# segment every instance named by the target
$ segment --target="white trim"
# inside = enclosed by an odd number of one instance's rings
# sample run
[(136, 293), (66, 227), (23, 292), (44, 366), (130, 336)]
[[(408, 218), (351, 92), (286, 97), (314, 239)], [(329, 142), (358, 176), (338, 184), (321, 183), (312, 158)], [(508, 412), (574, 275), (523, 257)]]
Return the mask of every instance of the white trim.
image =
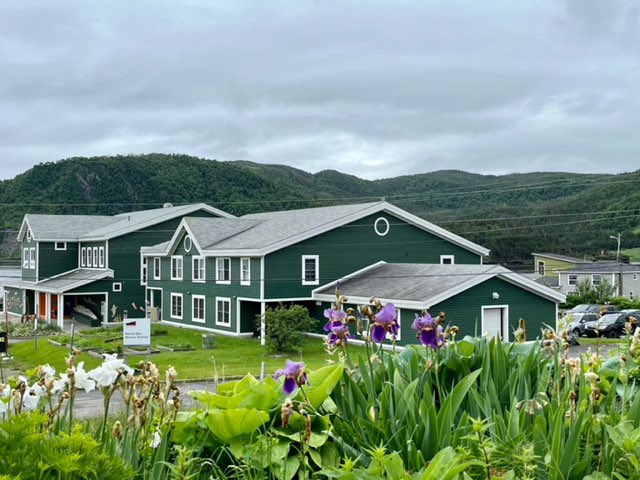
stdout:
[[(197, 241), (197, 237), (193, 233), (189, 226), (186, 223), (186, 219), (182, 217), (182, 219), (171, 238), (167, 244), (163, 253), (163, 255), (168, 255), (176, 250), (180, 239), (183, 234), (190, 237), (193, 244), (200, 255), (203, 255), (203, 250)], [(143, 248), (154, 248), (152, 247), (140, 247)], [(154, 253), (160, 253), (159, 249), (158, 251)]]
[[(240, 285), (245, 286), (249, 286), (251, 283), (251, 258), (249, 257), (241, 257), (240, 260)], [(246, 272), (248, 272), (248, 279), (243, 279), (243, 274), (245, 271), (243, 268), (243, 262), (246, 261), (248, 266)]]
[[(535, 273), (539, 274), (544, 276), (546, 273), (546, 262), (541, 260), (537, 260), (536, 262), (535, 269)], [(540, 273), (540, 267), (542, 267), (542, 273)]]
[(481, 335), (485, 333), (484, 322), (485, 310), (494, 309), (502, 309), (503, 318), (502, 319), (502, 339), (505, 343), (509, 341), (509, 306), (505, 304), (500, 305), (481, 305)]
[(123, 290), (123, 286), (122, 282), (113, 282), (112, 285), (112, 292), (122, 292)]
[(163, 320), (159, 323), (180, 328), (184, 328), (189, 330), (193, 330), (209, 332), (219, 334), (222, 336), (237, 338), (249, 338), (253, 337), (253, 333), (242, 333), (238, 335), (237, 333), (226, 330), (222, 330), (214, 328), (208, 327), (203, 327), (198, 325), (173, 322), (169, 320)]
[(39, 261), (40, 255), (39, 250), (40, 244), (38, 241), (36, 244), (36, 263), (35, 267), (36, 269), (35, 276), (37, 282), (39, 278)]
[(260, 300), (264, 300), (265, 292), (265, 277), (266, 279), (265, 270), (265, 257), (263, 256), (261, 257), (260, 258), (260, 276), (259, 280), (260, 284), (260, 292), (259, 296)]
[[(578, 283), (579, 279), (579, 275), (577, 274), (567, 274), (567, 286), (576, 286)], [(572, 276), (575, 277), (574, 281), (572, 284), (571, 278)]]
[[(302, 285), (319, 285), (320, 274), (319, 269), (320, 269), (319, 262), (319, 255), (302, 255), (301, 259), (302, 273)], [(315, 268), (315, 280), (306, 280), (306, 272), (307, 274), (306, 264), (307, 260), (314, 260)]]
[(185, 251), (185, 252), (189, 253), (191, 250), (193, 246), (193, 243), (191, 238), (188, 234), (184, 236), (183, 241), (183, 247)]
[[(179, 255), (172, 255), (171, 258), (171, 266), (170, 279), (177, 281), (182, 281), (184, 276), (184, 265), (183, 256)], [(176, 263), (176, 267), (174, 269), (174, 259)], [(178, 275), (179, 272), (179, 277)]]
[(105, 241), (105, 261), (104, 268), (109, 268), (109, 240)]
[(28, 269), (29, 267), (29, 257), (30, 259), (29, 247), (24, 247), (23, 250), (23, 255), (22, 268), (24, 269)]
[(35, 269), (37, 264), (36, 247), (30, 247), (29, 250), (29, 269)]
[(105, 259), (106, 261), (105, 252), (105, 247), (103, 246), (99, 246), (98, 249), (98, 267), (100, 268), (104, 268), (105, 266)]
[[(205, 283), (206, 279), (206, 261), (205, 257), (201, 256), (192, 256), (192, 282), (197, 283)], [(199, 275), (196, 280), (196, 271), (200, 271), (196, 267), (196, 263), (202, 262), (202, 279)]]
[[(215, 297), (215, 325), (219, 326), (232, 327), (231, 316), (231, 297)], [(228, 314), (229, 321), (226, 323), (219, 321), (218, 314), (219, 312), (218, 305), (219, 301), (227, 304), (229, 309)]]
[[(215, 257), (215, 270), (216, 268), (215, 282), (216, 284), (231, 285), (231, 258), (227, 257)], [(221, 271), (224, 272), (226, 271), (228, 275), (228, 279), (220, 279), (220, 275)], [(220, 269), (218, 262), (223, 261), (223, 267), (224, 268)], [(225, 260), (228, 264), (228, 269), (224, 267)]]
[(140, 254), (140, 285), (144, 286), (147, 285), (149, 278), (148, 258), (141, 254)]
[[(161, 266), (162, 262), (161, 261), (161, 257), (151, 257), (153, 260), (153, 279), (156, 280), (160, 280), (161, 278), (161, 270), (162, 270)], [(158, 264), (158, 274), (156, 277), (156, 260)]]
[[(170, 295), (170, 301), (169, 306), (170, 314), (170, 318), (178, 319), (182, 320), (184, 315), (184, 305), (183, 294), (181, 293), (177, 293), (171, 292)], [(173, 301), (174, 297), (180, 299), (180, 313), (178, 317), (178, 315), (174, 315), (174, 303)]]
[[(54, 250), (57, 251), (66, 251), (67, 249), (67, 242), (65, 241), (58, 241), (54, 242)], [(62, 244), (60, 247), (57, 245)]]
[[(389, 221), (384, 217), (379, 217), (375, 220), (374, 225), (374, 229), (375, 233), (379, 236), (385, 236), (389, 233), (390, 227)], [(379, 230), (379, 223), (384, 223), (385, 225), (384, 231)]]
[[(448, 255), (440, 255), (440, 264), (451, 264), (451, 265), (455, 264), (455, 255), (451, 255), (447, 254)], [(445, 263), (444, 261), (446, 260), (450, 260), (452, 261)]]
[(87, 247), (81, 247), (80, 250), (80, 267), (86, 267), (87, 265)]
[(236, 308), (236, 333), (240, 335), (241, 328), (240, 303), (240, 298), (236, 297), (235, 296)]
[[(196, 323), (202, 323), (202, 324), (206, 323), (206, 295), (192, 295), (191, 309), (191, 313), (192, 321)], [(203, 318), (196, 318), (195, 313), (195, 306), (196, 300), (202, 300), (203, 304), (202, 305)]]
[(99, 264), (98, 263), (98, 246), (93, 246), (92, 249), (92, 263), (94, 268), (98, 268)]
[[(313, 299), (315, 299), (315, 295), (318, 290), (322, 290), (331, 286), (335, 286), (338, 283), (342, 283), (347, 280), (354, 277), (385, 264), (385, 261), (379, 261), (375, 263), (342, 277), (339, 279), (323, 285), (311, 291)], [(333, 300), (330, 301), (335, 301), (335, 295), (333, 295)]]

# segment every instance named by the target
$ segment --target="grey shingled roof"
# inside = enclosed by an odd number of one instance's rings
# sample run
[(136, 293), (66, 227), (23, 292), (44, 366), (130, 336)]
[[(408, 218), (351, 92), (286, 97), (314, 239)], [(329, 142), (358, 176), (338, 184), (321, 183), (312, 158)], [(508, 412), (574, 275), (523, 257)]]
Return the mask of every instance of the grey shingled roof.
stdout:
[(532, 253), (533, 256), (540, 256), (567, 262), (571, 263), (580, 264), (586, 264), (593, 263), (592, 261), (574, 257), (559, 254), (549, 253)]
[(13, 282), (7, 282), (4, 286), (27, 289), (35, 289), (46, 292), (60, 294), (67, 292), (101, 279), (108, 278), (113, 278), (114, 271), (110, 269), (102, 269), (100, 270), (79, 268), (51, 278), (46, 280), (34, 283), (30, 282), (25, 282), (20, 280)]
[(578, 265), (570, 269), (561, 270), (563, 274), (572, 273), (619, 273), (620, 271), (627, 272), (640, 272), (640, 265), (630, 264), (612, 261), (597, 261), (588, 264)]
[(39, 241), (55, 239), (57, 241), (77, 241), (80, 236), (92, 231), (118, 222), (118, 219), (109, 216), (87, 215), (58, 215), (36, 214), (25, 214), (25, 220), (29, 225), (33, 238)]
[[(349, 278), (340, 282), (340, 291), (349, 297), (367, 297), (372, 296), (388, 299), (401, 299), (407, 301), (422, 302), (473, 281), (484, 281), (500, 273), (508, 273), (508, 269), (495, 265), (464, 265), (460, 264), (452, 265), (428, 264), (382, 264), (355, 277)], [(314, 292), (320, 294), (333, 294), (336, 287), (332, 285)]]
[(260, 224), (260, 221), (252, 220), (217, 218), (189, 217), (185, 219), (185, 223), (193, 235), (194, 239), (199, 246), (203, 249), (211, 248), (222, 242), (240, 234)]

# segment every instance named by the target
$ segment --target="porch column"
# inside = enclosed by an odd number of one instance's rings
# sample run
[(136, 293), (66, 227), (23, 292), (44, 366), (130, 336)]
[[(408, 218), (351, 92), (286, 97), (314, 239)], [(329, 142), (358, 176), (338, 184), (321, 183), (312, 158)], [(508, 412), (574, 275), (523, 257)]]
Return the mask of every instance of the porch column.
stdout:
[(260, 328), (260, 342), (262, 346), (265, 346), (266, 342), (266, 331), (265, 312), (266, 308), (265, 307), (265, 303), (261, 301), (260, 308), (261, 315)]
[(62, 330), (64, 327), (64, 307), (63, 296), (64, 295), (61, 294), (57, 295), (57, 307), (58, 305), (57, 312), (58, 316), (57, 321), (58, 325)]
[(44, 294), (46, 295), (45, 316), (47, 323), (52, 323), (51, 314), (51, 294), (49, 293)]

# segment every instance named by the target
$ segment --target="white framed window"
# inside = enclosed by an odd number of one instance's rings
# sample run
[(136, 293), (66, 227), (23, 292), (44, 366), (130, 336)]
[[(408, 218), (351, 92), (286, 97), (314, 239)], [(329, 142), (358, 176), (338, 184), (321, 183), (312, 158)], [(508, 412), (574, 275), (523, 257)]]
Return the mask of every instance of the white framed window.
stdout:
[(196, 323), (205, 323), (205, 296), (201, 295), (192, 295), (192, 321)]
[(217, 297), (216, 302), (216, 325), (227, 326), (231, 326), (231, 320), (230, 311), (231, 299), (223, 297)]
[(538, 261), (537, 264), (537, 273), (544, 276), (545, 274), (545, 262), (543, 261)]
[(67, 249), (67, 243), (65, 242), (55, 242), (54, 249), (57, 251), (66, 251)]
[(115, 292), (122, 292), (122, 282), (113, 282), (112, 287), (112, 291)]
[(455, 264), (455, 256), (453, 255), (440, 255), (440, 264)]
[(161, 258), (159, 257), (154, 257), (153, 262), (153, 276), (154, 280), (160, 280), (161, 278)]
[(83, 267), (87, 266), (87, 251), (86, 247), (81, 247), (80, 264), (81, 267)]
[[(100, 246), (98, 252), (98, 264), (101, 269), (105, 266), (105, 246)], [(145, 273), (145, 282), (146, 280), (146, 271)], [(146, 269), (146, 264), (145, 267)]]
[(27, 241), (27, 242), (31, 242), (32, 240), (32, 234), (30, 230), (31, 229), (27, 229), (26, 235)]
[(29, 268), (34, 269), (36, 268), (36, 249), (32, 247), (32, 248), (29, 249)]
[(630, 290), (629, 293), (629, 299), (632, 300), (634, 299), (635, 295), (634, 296), (634, 291)]
[(148, 270), (148, 261), (147, 257), (142, 256), (141, 259), (141, 282), (142, 286), (147, 284)]
[(171, 280), (183, 280), (183, 256), (171, 256)]
[(92, 261), (93, 267), (98, 267), (98, 248), (97, 246), (92, 248), (93, 255), (93, 259)]
[(383, 217), (380, 217), (375, 220), (374, 227), (374, 229), (377, 235), (380, 236), (385, 236), (389, 233), (390, 225), (387, 219)]
[(29, 250), (28, 248), (24, 248), (23, 251), (23, 256), (22, 267), (25, 268), (29, 268)]
[(598, 274), (593, 274), (592, 277), (592, 285), (594, 285), (595, 286), (600, 284), (602, 280), (602, 275)]
[(634, 282), (636, 280), (638, 280), (638, 274), (633, 274), (633, 278)]
[(573, 286), (577, 285), (578, 281), (578, 275), (576, 274), (569, 274), (568, 277), (568, 284), (569, 286)]
[(171, 318), (182, 319), (183, 317), (183, 295), (180, 293), (171, 293)]
[(205, 266), (205, 257), (195, 256), (192, 259), (192, 278), (193, 282), (199, 282), (204, 283), (206, 278), (205, 273), (206, 275)]
[(240, 258), (240, 285), (250, 285), (251, 281), (251, 262), (250, 258)]
[(302, 255), (302, 285), (319, 285), (319, 255)]
[(187, 253), (191, 251), (192, 245), (192, 241), (191, 239), (188, 235), (184, 237), (183, 244), (184, 249)]
[(230, 258), (216, 258), (216, 283), (223, 284), (231, 284), (230, 273)]

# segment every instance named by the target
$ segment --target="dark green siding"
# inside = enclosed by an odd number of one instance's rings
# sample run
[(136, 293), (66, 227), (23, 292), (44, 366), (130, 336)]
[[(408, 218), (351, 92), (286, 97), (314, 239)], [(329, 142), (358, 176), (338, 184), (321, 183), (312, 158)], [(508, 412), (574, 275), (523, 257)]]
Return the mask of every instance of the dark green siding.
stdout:
[(25, 248), (29, 249), (34, 248), (36, 253), (36, 266), (39, 261), (39, 257), (37, 254), (38, 249), (36, 240), (27, 241), (27, 236), (25, 235), (22, 242), (21, 259), (23, 261), (22, 266), (22, 279), (28, 281), (37, 281), (36, 276), (37, 268), (31, 268), (28, 261), (26, 268), (24, 265), (24, 250)]
[(78, 268), (78, 243), (66, 242), (66, 250), (55, 250), (55, 242), (39, 242), (39, 268), (38, 275), (39, 279), (45, 279)]
[[(302, 255), (319, 255), (320, 286), (382, 260), (391, 263), (440, 263), (440, 255), (454, 255), (456, 264), (480, 264), (482, 258), (478, 255), (387, 214), (376, 214), (316, 236), (312, 238), (267, 255), (265, 261), (265, 297), (274, 299), (283, 298), (307, 298), (316, 286), (302, 286)], [(377, 235), (374, 230), (374, 223), (378, 217), (385, 217), (391, 226), (388, 234), (384, 236)]]
[[(205, 259), (205, 282), (193, 282), (193, 257), (199, 254), (194, 245), (188, 253), (184, 248), (184, 241), (185, 232), (181, 232), (173, 255), (161, 258), (161, 280), (153, 280), (151, 271), (147, 286), (162, 289), (163, 293), (162, 316), (163, 320), (175, 322), (187, 325), (215, 329), (231, 333), (237, 333), (237, 304), (238, 298), (249, 298), (258, 300), (260, 296), (260, 258), (251, 258), (251, 280), (250, 285), (240, 285), (240, 257), (230, 257), (231, 281), (229, 285), (216, 283), (216, 259), (211, 257)], [(231, 325), (227, 326), (216, 324), (216, 310), (218, 297), (230, 299), (231, 313)], [(192, 318), (192, 295), (205, 295), (205, 324), (194, 322)], [(181, 293), (183, 297), (183, 319), (171, 318), (171, 293)], [(171, 257), (172, 256), (183, 256), (183, 281), (171, 280)], [(254, 333), (253, 325), (249, 325), (247, 318), (252, 313), (243, 313), (241, 308), (241, 333)], [(149, 257), (149, 266), (153, 265), (153, 257)]]

